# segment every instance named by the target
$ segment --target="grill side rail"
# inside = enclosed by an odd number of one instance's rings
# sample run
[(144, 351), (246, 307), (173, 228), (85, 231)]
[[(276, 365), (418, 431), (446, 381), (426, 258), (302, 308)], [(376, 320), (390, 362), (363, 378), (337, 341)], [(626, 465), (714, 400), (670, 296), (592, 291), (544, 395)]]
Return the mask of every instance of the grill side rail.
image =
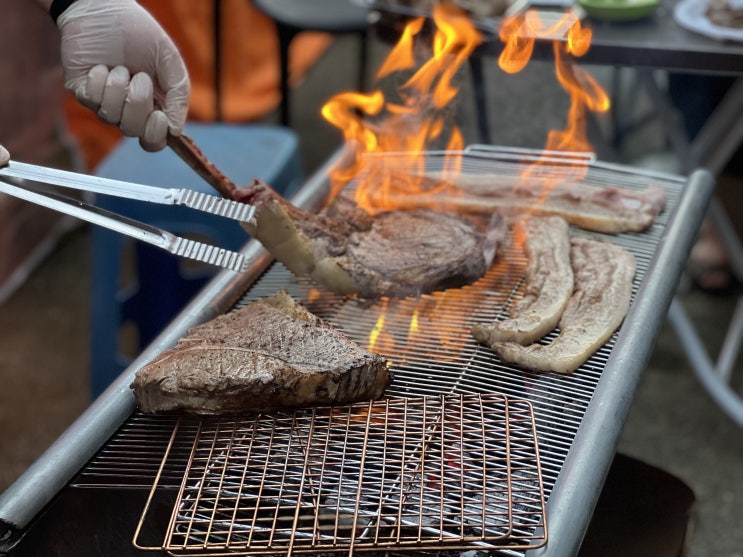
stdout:
[(651, 354), (654, 343), (664, 322), (691, 248), (703, 219), (714, 188), (714, 178), (705, 170), (698, 170), (690, 175), (672, 215), (642, 285), (628, 314), (619, 336), (579, 428), (547, 504), (547, 521), (550, 532), (547, 546), (528, 552), (528, 557), (569, 556), (577, 554), (587, 529), (612, 460), (638, 384)]

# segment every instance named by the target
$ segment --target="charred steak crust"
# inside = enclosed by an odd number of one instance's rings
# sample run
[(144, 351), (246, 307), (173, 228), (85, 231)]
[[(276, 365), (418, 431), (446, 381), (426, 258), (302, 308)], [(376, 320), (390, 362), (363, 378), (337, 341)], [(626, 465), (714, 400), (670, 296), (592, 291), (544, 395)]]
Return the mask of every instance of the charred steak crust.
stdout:
[(354, 233), (349, 237), (345, 253), (335, 259), (338, 265), (357, 280), (360, 295), (374, 296), (378, 293), (400, 297), (417, 295), (427, 292), (465, 285), (478, 279), (487, 271), (495, 256), (497, 239), (490, 240), (478, 231), (474, 224), (455, 215), (425, 210), (411, 211), (394, 211), (377, 215), (370, 230), (362, 234)]
[(333, 292), (371, 298), (383, 296), (404, 297), (472, 283), (481, 277), (493, 262), (498, 244), (504, 235), (505, 221), (496, 214), (484, 225), (456, 214), (420, 209), (387, 212), (372, 216), (346, 200), (335, 203), (325, 213), (317, 215), (296, 208), (265, 184), (257, 182), (241, 194), (241, 199), (256, 206), (256, 217), (244, 227), (278, 260), (297, 276), (308, 276), (317, 284)]
[(190, 329), (186, 337), (138, 371), (131, 386), (141, 410), (145, 412), (181, 411), (200, 414), (247, 413), (283, 408), (346, 403), (379, 398), (392, 380), (389, 367), (384, 357), (366, 350), (342, 333), (305, 309), (285, 292), (281, 291), (274, 296), (262, 299)]

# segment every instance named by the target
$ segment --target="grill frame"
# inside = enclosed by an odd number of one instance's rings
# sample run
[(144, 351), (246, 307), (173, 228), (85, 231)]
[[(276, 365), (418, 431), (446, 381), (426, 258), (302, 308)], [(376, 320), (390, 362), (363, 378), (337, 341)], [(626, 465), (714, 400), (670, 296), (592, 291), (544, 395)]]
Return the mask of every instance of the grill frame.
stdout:
[[(714, 181), (707, 171), (696, 171), (687, 179), (660, 173), (652, 173), (618, 165), (594, 162), (597, 167), (626, 174), (630, 179), (639, 176), (668, 180), (678, 187), (678, 197), (669, 204), (667, 218), (657, 243), (652, 249), (645, 275), (637, 288), (634, 301), (589, 401), (552, 489), (547, 505), (550, 543), (528, 555), (570, 555), (576, 552), (587, 526), (610, 463), (637, 384), (663, 321), (713, 189)], [(176, 341), (191, 326), (228, 311), (271, 263), (271, 259), (261, 247), (250, 241), (243, 252), (251, 264), (247, 273), (237, 276), (230, 272), (221, 272), (141, 356), (104, 394), (0, 499), (0, 518), (6, 526), (23, 529), (57, 491), (68, 486), (68, 482), (101, 447), (105, 449), (115, 443), (121, 424), (128, 428), (143, 418), (134, 412), (135, 408), (129, 385), (138, 368)], [(317, 209), (327, 194), (327, 170), (345, 154), (340, 150), (316, 175), (311, 178), (291, 201), (298, 206), (311, 210)], [(84, 473), (69, 486), (90, 485)], [(547, 433), (551, 436), (550, 426), (539, 424)]]

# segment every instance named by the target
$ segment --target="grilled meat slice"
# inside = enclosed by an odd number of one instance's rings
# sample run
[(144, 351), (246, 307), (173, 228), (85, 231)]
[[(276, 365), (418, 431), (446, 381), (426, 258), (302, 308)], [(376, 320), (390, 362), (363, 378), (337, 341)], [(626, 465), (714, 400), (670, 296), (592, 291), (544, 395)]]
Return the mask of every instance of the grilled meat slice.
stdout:
[[(426, 194), (411, 195), (384, 191), (385, 199), (401, 208), (444, 207), (469, 214), (487, 214), (496, 211), (509, 216), (527, 214), (549, 216), (554, 215), (563, 217), (571, 224), (583, 229), (612, 234), (634, 231), (641, 232), (652, 226), (657, 216), (664, 211), (666, 203), (666, 192), (661, 186), (650, 186), (642, 190), (634, 190), (617, 187), (597, 187), (574, 181), (556, 182), (555, 178), (543, 179), (536, 177), (523, 178), (515, 176), (461, 173), (450, 181), (440, 173), (431, 172), (422, 177), (419, 186)], [(405, 177), (399, 176), (398, 180), (405, 182)]]
[(355, 294), (365, 298), (376, 298), (381, 296), (404, 297), (459, 286), (473, 282), (482, 276), (494, 259), (498, 242), (503, 238), (504, 221), (498, 214), (483, 226), (454, 214), (421, 209), (409, 211), (393, 211), (371, 216), (348, 201), (334, 204), (332, 211), (317, 215), (296, 208), (265, 184), (258, 182), (241, 190), (239, 199), (257, 207), (254, 220), (244, 224), (249, 233), (263, 244), (273, 256), (297, 276), (308, 276), (317, 284), (339, 294)]
[(527, 259), (525, 274), (525, 290), (523, 298), (517, 301), (511, 318), (485, 325), (475, 325), (471, 331), (476, 341), (489, 346), (496, 342), (510, 341), (525, 345), (531, 344), (551, 331), (556, 327), (573, 291), (573, 274), (570, 261), (570, 241), (567, 222), (562, 217), (530, 217), (516, 221), (514, 235), (517, 242), (522, 243)]
[(264, 298), (190, 329), (187, 336), (138, 371), (131, 386), (141, 410), (145, 412), (183, 411), (198, 414), (247, 413), (283, 408), (337, 404), (379, 398), (390, 382), (391, 376), (385, 358), (378, 354), (367, 351), (345, 335), (307, 310), (283, 290), (274, 296)]
[(568, 373), (575, 370), (606, 342), (622, 322), (629, 308), (636, 265), (635, 256), (618, 246), (598, 241), (576, 238), (571, 241), (571, 259), (575, 283), (575, 289), (559, 322), (559, 335), (547, 345), (533, 344), (525, 346), (512, 342), (493, 343), (492, 347), (502, 360), (536, 371), (552, 371), (560, 373)]

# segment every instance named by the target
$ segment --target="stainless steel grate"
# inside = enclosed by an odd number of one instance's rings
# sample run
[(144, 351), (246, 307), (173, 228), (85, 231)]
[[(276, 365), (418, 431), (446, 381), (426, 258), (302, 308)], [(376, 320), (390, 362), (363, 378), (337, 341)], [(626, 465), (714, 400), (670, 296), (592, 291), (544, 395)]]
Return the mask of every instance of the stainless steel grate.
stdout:
[[(532, 405), (492, 394), (389, 399), (344, 407), (294, 411), (239, 419), (204, 419), (200, 424), (162, 547), (137, 547), (187, 554), (283, 553), (398, 550), (538, 547), (545, 542), (545, 510)], [(155, 497), (159, 487), (156, 481), (150, 496)], [(149, 519), (146, 509), (139, 526)]]
[[(349, 299), (316, 290), (309, 281), (297, 279), (280, 264), (274, 264), (245, 291), (237, 306), (285, 289), (314, 313), (365, 346), (375, 337), (374, 348), (392, 360), (395, 379), (387, 394), (391, 398), (457, 394), (499, 393), (513, 400), (529, 400), (534, 412), (545, 496), (549, 499), (616, 341), (616, 335), (572, 375), (531, 373), (503, 363), (488, 349), (477, 344), (468, 333), (472, 325), (507, 316), (510, 306), (522, 296), (523, 255), (511, 247), (505, 247), (487, 274), (473, 285), (414, 298), (395, 300), (382, 299), (372, 303)], [(116, 485), (151, 487), (174, 424), (165, 418), (135, 413), (76, 479), (77, 486)], [(637, 190), (654, 184), (664, 187), (668, 198), (667, 209), (647, 232), (610, 235), (587, 232), (571, 227), (571, 234), (596, 238), (620, 245), (635, 255), (637, 262), (635, 293), (643, 281), (659, 245), (667, 230), (669, 216), (677, 205), (687, 181), (678, 177), (594, 161), (590, 158), (582, 160), (588, 167), (583, 183), (598, 187), (618, 187)], [(462, 171), (517, 177), (544, 153), (479, 147), (465, 152)], [(160, 485), (178, 489), (186, 466), (193, 437), (184, 436), (184, 430), (195, 431), (198, 425), (181, 421), (179, 434), (159, 479)], [(545, 167), (545, 171), (571, 172), (572, 161), (556, 155)], [(429, 157), (430, 170), (439, 170), (443, 165), (443, 157)], [(524, 555), (522, 551), (515, 549), (505, 552), (510, 555)], [(132, 454), (137, 455), (136, 465), (132, 466)]]

